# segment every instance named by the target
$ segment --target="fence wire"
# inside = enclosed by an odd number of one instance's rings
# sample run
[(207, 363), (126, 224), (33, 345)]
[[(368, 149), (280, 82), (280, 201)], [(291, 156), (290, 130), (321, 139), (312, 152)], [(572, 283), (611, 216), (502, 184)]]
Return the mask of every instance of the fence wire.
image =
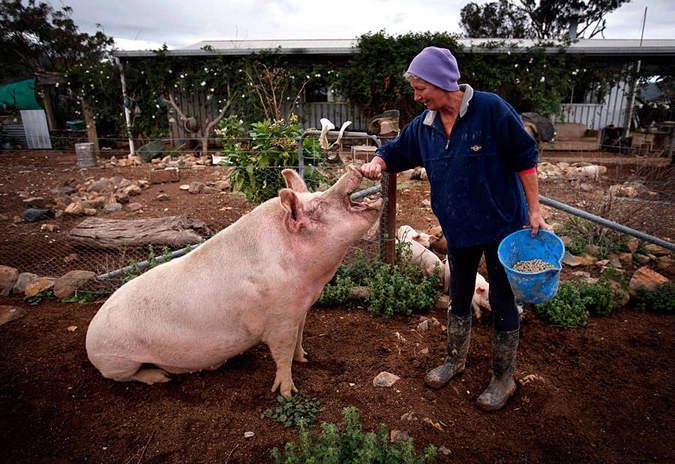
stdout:
[[(0, 255), (0, 265), (14, 267), (21, 273), (57, 278), (73, 270), (91, 271), (98, 277), (81, 290), (104, 294), (112, 292), (126, 281), (169, 258), (175, 259), (189, 251), (187, 247), (197, 245), (227, 227), (266, 199), (255, 194), (271, 189), (275, 192), (286, 184), (280, 176), (281, 167), (225, 166), (197, 164), (199, 157), (193, 165), (181, 160), (180, 180), (153, 184), (152, 178), (160, 171), (159, 164), (146, 163), (121, 167), (111, 163), (112, 158), (99, 159), (96, 168), (79, 169), (72, 153), (43, 152), (31, 157), (18, 154), (5, 159), (0, 174), (0, 207), (2, 211), (0, 230), (4, 230)], [(144, 221), (153, 218), (173, 218), (184, 216), (191, 232), (199, 233), (201, 239), (164, 240), (153, 237), (141, 240), (144, 232), (133, 228), (124, 232), (112, 233), (115, 226), (104, 225), (85, 230), (97, 244), (85, 242), (77, 231), (88, 221), (101, 219), (107, 221)], [(305, 169), (306, 183), (311, 191), (324, 190), (334, 183), (346, 170), (343, 164)], [(367, 257), (377, 257), (379, 253), (378, 229), (375, 227), (349, 250), (346, 260), (351, 259), (358, 250)], [(248, 199), (243, 193), (230, 191), (236, 168), (255, 186)], [(64, 212), (77, 203), (83, 206), (83, 213), (71, 214)], [(374, 185), (364, 179), (362, 189)], [(114, 237), (129, 243), (116, 245)], [(27, 213), (39, 215), (29, 219)], [(298, 171), (298, 166), (287, 166)]]

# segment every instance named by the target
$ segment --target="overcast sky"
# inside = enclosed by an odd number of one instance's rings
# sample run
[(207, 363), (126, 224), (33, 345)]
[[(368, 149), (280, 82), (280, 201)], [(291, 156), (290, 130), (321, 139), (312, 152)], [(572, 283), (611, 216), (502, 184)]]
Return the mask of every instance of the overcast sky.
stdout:
[[(117, 48), (125, 50), (159, 49), (165, 43), (170, 49), (183, 47), (203, 40), (304, 39), (353, 39), (370, 32), (382, 31), (391, 36), (409, 33), (438, 32), (459, 33), (460, 9), (472, 0), (340, 0), (331, 2), (316, 0), (223, 0), (219, 1), (197, 0), (45, 0), (55, 8), (72, 7), (72, 18), (81, 32), (94, 33), (99, 23), (104, 33), (115, 39)], [(644, 39), (675, 39), (675, 0), (633, 0), (607, 16), (607, 28), (603, 37), (610, 39), (640, 39), (645, 6), (647, 11)], [(486, 2), (482, 0), (473, 0), (481, 4)]]

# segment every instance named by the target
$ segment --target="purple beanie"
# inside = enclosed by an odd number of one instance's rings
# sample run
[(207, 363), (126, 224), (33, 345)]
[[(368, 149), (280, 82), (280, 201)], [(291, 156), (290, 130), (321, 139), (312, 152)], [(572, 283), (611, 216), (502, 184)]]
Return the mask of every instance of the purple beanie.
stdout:
[(425, 47), (411, 62), (407, 71), (408, 72), (446, 91), (458, 91), (459, 87), (457, 82), (460, 77), (456, 59), (447, 48), (432, 47)]

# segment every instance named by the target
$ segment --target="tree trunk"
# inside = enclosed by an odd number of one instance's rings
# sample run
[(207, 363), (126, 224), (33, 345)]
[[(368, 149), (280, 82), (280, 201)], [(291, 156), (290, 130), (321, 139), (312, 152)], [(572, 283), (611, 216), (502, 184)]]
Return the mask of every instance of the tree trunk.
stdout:
[(69, 239), (76, 245), (105, 249), (134, 248), (150, 245), (157, 245), (175, 247), (181, 247), (196, 244), (208, 238), (211, 234), (208, 228), (202, 221), (189, 219), (185, 216), (171, 216), (171, 217), (136, 220), (117, 220), (97, 218), (87, 218), (69, 232)]
[(82, 98), (81, 103), (85, 123), (87, 130), (87, 136), (89, 142), (94, 144), (95, 153), (99, 153), (100, 150), (98, 140), (96, 125), (94, 115), (89, 102), (86, 98)]

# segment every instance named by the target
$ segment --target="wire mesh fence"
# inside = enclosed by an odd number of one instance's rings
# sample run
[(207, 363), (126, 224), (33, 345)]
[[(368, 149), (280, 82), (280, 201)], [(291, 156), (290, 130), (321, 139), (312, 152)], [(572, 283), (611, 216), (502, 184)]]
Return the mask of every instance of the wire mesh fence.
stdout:
[[(4, 231), (0, 253), (0, 265), (14, 267), (20, 272), (55, 278), (75, 270), (89, 271), (96, 276), (82, 290), (109, 294), (128, 280), (165, 260), (178, 258), (240, 218), (285, 186), (280, 167), (228, 166), (213, 165), (213, 161), (189, 154), (162, 161), (121, 167), (115, 156), (100, 156), (95, 168), (80, 169), (72, 152), (18, 152), (14, 155), (6, 154), (0, 176), (0, 205), (3, 211), (0, 229)], [(325, 190), (345, 172), (345, 164), (341, 162), (331, 165), (305, 167), (305, 180), (310, 191)], [(367, 258), (379, 256), (379, 229), (375, 227), (351, 248), (346, 259), (359, 249)], [(232, 184), (243, 179), (245, 187), (232, 192)], [(374, 184), (365, 180), (362, 189)], [(297, 171), (299, 166), (287, 166)]]

